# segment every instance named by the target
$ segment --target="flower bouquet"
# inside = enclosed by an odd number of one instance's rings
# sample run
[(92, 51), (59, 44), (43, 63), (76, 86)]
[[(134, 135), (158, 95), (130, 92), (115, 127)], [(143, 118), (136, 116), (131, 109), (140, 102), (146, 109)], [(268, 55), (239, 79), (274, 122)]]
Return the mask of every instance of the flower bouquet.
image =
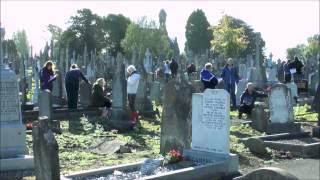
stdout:
[(183, 158), (183, 157), (179, 150), (176, 150), (174, 149), (170, 151), (166, 154), (165, 159), (165, 161), (169, 164), (177, 163), (178, 162), (182, 160)]

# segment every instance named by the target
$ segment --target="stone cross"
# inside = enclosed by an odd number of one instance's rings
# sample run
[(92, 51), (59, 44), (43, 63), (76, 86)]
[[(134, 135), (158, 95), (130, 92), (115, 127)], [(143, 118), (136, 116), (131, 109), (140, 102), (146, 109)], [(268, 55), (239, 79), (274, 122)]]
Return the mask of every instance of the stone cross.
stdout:
[(147, 73), (151, 73), (152, 71), (152, 60), (151, 51), (150, 53), (149, 48), (147, 48), (145, 54), (144, 63), (144, 67)]

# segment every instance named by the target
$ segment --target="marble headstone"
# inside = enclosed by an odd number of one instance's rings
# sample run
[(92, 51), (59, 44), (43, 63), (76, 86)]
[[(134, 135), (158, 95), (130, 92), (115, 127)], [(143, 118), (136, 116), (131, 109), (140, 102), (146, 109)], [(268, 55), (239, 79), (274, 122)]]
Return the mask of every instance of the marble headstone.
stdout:
[[(229, 136), (230, 118), (229, 114), (230, 110), (230, 96), (228, 92), (224, 90), (218, 89), (207, 89), (202, 93), (196, 93), (192, 95), (192, 149), (195, 150), (216, 153), (225, 154), (229, 154), (230, 150), (229, 145)], [(210, 139), (209, 137), (215, 137)]]
[(269, 95), (269, 99), (270, 117), (271, 123), (284, 123), (293, 122), (294, 118), (293, 112), (292, 101), (291, 92), (287, 87), (286, 85), (282, 84), (277, 84), (273, 86), (271, 91)]
[(26, 138), (25, 127), (22, 123), (22, 119), (20, 103), (18, 87), (18, 82), (16, 74), (12, 71), (7, 68), (5, 68), (0, 64), (0, 123), (0, 171), (13, 170), (19, 170), (33, 168), (33, 158), (29, 156), (28, 158), (26, 155)]
[(143, 62), (144, 66), (144, 67), (147, 73), (151, 73), (152, 71), (152, 58), (151, 54), (149, 50), (149, 49), (148, 47), (145, 53), (144, 64)]

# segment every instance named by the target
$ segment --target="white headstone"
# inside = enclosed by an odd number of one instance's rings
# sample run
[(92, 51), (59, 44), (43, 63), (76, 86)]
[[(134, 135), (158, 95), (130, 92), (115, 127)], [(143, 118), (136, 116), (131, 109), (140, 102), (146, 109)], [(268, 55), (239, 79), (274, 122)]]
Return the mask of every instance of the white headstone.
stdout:
[(25, 128), (22, 123), (22, 119), (20, 105), (18, 86), (18, 83), (16, 75), (13, 71), (0, 67), (1, 74), (0, 79), (0, 97), (1, 101), (0, 114), (0, 157), (5, 158), (16, 157), (16, 156), (25, 154), (26, 145), (25, 142)]
[(152, 58), (151, 54), (149, 50), (149, 49), (148, 47), (145, 53), (144, 63), (144, 67), (147, 73), (151, 73), (152, 71)]
[(239, 64), (239, 76), (243, 79), (247, 79), (247, 69), (245, 64)]
[(277, 84), (273, 86), (271, 91), (269, 95), (269, 101), (270, 115), (270, 119), (272, 123), (284, 123), (293, 122), (294, 118), (293, 113), (292, 101), (291, 92), (284, 84)]
[(228, 92), (224, 90), (220, 89), (206, 89), (203, 94), (199, 93), (193, 94), (192, 99), (192, 149), (195, 150), (216, 153), (225, 154), (229, 154), (230, 149), (229, 146), (229, 134), (230, 118), (229, 114), (230, 110), (230, 96)]

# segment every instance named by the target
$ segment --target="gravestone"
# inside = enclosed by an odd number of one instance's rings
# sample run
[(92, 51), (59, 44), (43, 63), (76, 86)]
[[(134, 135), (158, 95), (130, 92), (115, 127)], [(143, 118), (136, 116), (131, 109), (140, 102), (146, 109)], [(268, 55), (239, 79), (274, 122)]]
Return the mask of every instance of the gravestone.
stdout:
[(294, 123), (293, 104), (291, 95), (291, 91), (288, 89), (286, 85), (278, 83), (272, 86), (272, 90), (269, 94), (269, 105), (270, 119), (269, 119), (266, 131), (268, 134), (283, 133), (291, 133), (300, 132), (301, 126), (300, 128), (300, 124)]
[(239, 76), (243, 79), (247, 79), (247, 69), (245, 64), (239, 64)]
[(18, 83), (16, 74), (12, 71), (10, 69), (6, 68), (0, 64), (0, 97), (1, 101), (0, 112), (0, 171), (2, 172), (10, 170), (18, 170), (33, 169), (33, 157), (24, 155), (26, 154), (26, 140), (25, 127), (22, 123), (22, 119), (18, 87)]
[(35, 88), (34, 88), (32, 100), (33, 104), (37, 105), (38, 103), (39, 91), (40, 93), (39, 86), (39, 73), (40, 65), (40, 61), (37, 61), (34, 66), (33, 69), (33, 73), (35, 84)]
[(272, 87), (272, 91), (269, 95), (269, 101), (270, 115), (270, 119), (272, 123), (284, 123), (293, 122), (294, 118), (293, 113), (291, 94), (290, 90), (284, 85), (282, 84), (276, 84), (276, 85)]
[(92, 85), (90, 84), (84, 83), (86, 82), (81, 82), (80, 85), (79, 93), (80, 97), (80, 104), (84, 106), (89, 106), (91, 103), (91, 95)]
[[(215, 153), (229, 154), (229, 136), (230, 118), (229, 114), (230, 110), (230, 96), (227, 91), (218, 89), (207, 89), (202, 93), (194, 93), (192, 96), (192, 149), (198, 151), (203, 151)], [(215, 137), (214, 140), (208, 141), (208, 137)]]
[(168, 82), (164, 88), (164, 92), (163, 109), (161, 125), (160, 152), (163, 153), (169, 152), (170, 150), (174, 149), (181, 150), (190, 148), (191, 142), (191, 126), (192, 122), (191, 117), (191, 97), (194, 92), (192, 85), (184, 81), (179, 83), (177, 80), (173, 80)]
[(150, 98), (153, 102), (154, 100), (156, 104), (160, 103), (160, 95), (161, 97), (160, 92), (160, 82), (155, 81), (155, 82), (152, 83), (150, 91)]
[(269, 82), (273, 82), (271, 83), (276, 82), (278, 81), (277, 78), (277, 72), (276, 65), (273, 65), (272, 68), (266, 68), (268, 69), (267, 74), (267, 81)]
[(240, 82), (237, 84), (236, 95), (236, 105), (239, 106), (240, 104), (240, 98), (243, 92), (245, 91), (247, 83), (248, 83), (247, 80), (243, 79), (238, 81)]
[(298, 88), (296, 84), (294, 83), (296, 82), (291, 81), (293, 82), (287, 83), (285, 84), (290, 91), (291, 92), (291, 96), (292, 100), (291, 101), (293, 105), (296, 104), (295, 101), (294, 97), (295, 99), (295, 97), (298, 98)]
[(39, 117), (39, 121), (34, 122), (33, 125), (32, 138), (33, 136), (33, 149), (35, 160), (35, 173), (36, 179), (53, 180), (60, 180), (59, 153), (59, 148), (53, 132), (50, 128), (50, 121), (47, 116)]
[(150, 48), (147, 48), (145, 54), (144, 62), (143, 62), (145, 70), (147, 73), (151, 73), (152, 71), (152, 58), (151, 53), (149, 49)]
[(130, 119), (130, 112), (127, 108), (127, 92), (126, 83), (125, 70), (125, 66), (123, 62), (123, 58), (120, 52), (117, 56), (116, 67), (114, 73), (117, 76), (113, 76), (112, 83), (112, 105), (111, 118), (107, 122), (110, 126), (117, 129), (121, 131), (125, 131), (131, 129), (133, 126)]
[(56, 71), (57, 77), (55, 81), (53, 81), (52, 97), (53, 96), (61, 98), (62, 96), (62, 78), (61, 74), (62, 75), (60, 71)]
[(147, 116), (150, 115), (154, 114), (152, 113), (154, 112), (152, 103), (150, 99), (147, 94), (147, 82), (142, 75), (141, 78), (140, 78), (137, 92), (135, 102), (135, 106), (139, 114)]
[(39, 117), (44, 116), (48, 117), (50, 119), (54, 118), (53, 117), (52, 100), (52, 96), (50, 91), (49, 90), (45, 90), (40, 92), (39, 101)]

